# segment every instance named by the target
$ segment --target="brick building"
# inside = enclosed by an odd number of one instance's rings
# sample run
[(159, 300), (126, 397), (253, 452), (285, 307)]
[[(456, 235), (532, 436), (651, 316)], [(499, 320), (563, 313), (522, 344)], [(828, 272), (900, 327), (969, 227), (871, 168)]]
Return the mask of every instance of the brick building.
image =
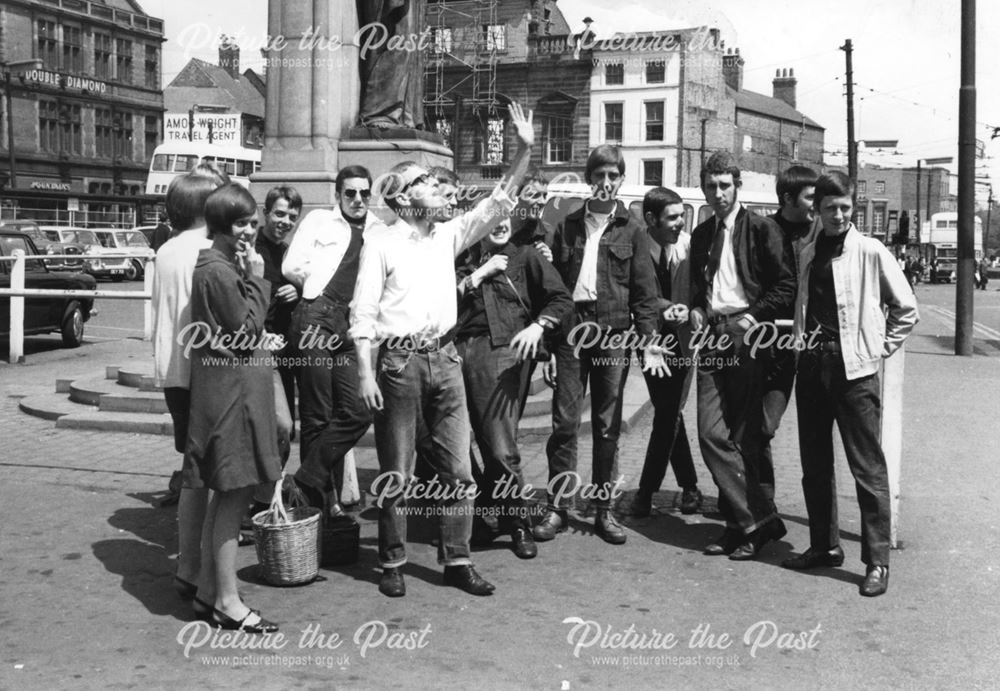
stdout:
[[(2, 217), (26, 217), (48, 222), (124, 225), (136, 219), (150, 157), (161, 136), (163, 105), (161, 86), (161, 45), (164, 40), (162, 20), (148, 16), (137, 3), (129, 0), (6, 0), (0, 8), (1, 54), (5, 92), (1, 124), (3, 135), (0, 139), (4, 189)], [(12, 129), (14, 142), (14, 180), (10, 180), (11, 155), (7, 135)]]
[(955, 200), (950, 193), (949, 170), (939, 167), (921, 168), (918, 193), (918, 181), (917, 168), (889, 168), (863, 163), (858, 169), (857, 205), (854, 222), (860, 231), (889, 243), (898, 229), (899, 221), (905, 211), (909, 220), (909, 236), (915, 241), (917, 237), (917, 221), (926, 222), (932, 213), (955, 210)]

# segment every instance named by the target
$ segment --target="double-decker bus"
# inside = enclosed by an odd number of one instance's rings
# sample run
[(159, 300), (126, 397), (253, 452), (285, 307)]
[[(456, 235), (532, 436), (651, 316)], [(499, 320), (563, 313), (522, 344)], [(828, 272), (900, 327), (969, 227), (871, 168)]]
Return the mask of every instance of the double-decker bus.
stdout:
[(193, 169), (201, 162), (212, 164), (221, 171), (227, 173), (232, 181), (245, 187), (249, 187), (249, 176), (260, 169), (261, 151), (257, 149), (182, 141), (162, 144), (155, 149), (152, 159), (146, 185), (146, 194), (155, 195), (165, 195), (170, 183), (174, 177), (185, 174)]
[[(933, 283), (955, 281), (957, 274), (958, 222), (958, 212), (935, 212), (921, 229), (920, 238), (922, 254), (929, 268), (929, 280)], [(982, 258), (982, 219), (975, 215), (974, 226), (974, 236), (975, 257), (977, 262)]]

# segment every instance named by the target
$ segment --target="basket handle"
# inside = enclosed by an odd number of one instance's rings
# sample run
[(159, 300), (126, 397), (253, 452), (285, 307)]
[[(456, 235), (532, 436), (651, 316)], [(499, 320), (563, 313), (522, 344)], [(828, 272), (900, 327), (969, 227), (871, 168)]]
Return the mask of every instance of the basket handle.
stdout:
[(283, 472), (281, 476), (275, 483), (275, 488), (270, 505), (269, 510), (272, 524), (285, 523), (289, 523), (289, 518), (282, 499), (282, 490), (285, 475)]

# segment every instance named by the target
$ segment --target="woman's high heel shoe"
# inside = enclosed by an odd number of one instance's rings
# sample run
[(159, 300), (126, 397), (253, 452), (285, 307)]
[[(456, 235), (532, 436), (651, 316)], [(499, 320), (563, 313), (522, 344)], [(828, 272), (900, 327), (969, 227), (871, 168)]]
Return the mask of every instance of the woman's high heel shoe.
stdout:
[(219, 628), (227, 630), (239, 630), (248, 633), (260, 634), (273, 633), (278, 631), (278, 625), (274, 623), (261, 618), (258, 610), (250, 609), (249, 613), (240, 621), (237, 621), (217, 609), (214, 609), (212, 616), (214, 622)]

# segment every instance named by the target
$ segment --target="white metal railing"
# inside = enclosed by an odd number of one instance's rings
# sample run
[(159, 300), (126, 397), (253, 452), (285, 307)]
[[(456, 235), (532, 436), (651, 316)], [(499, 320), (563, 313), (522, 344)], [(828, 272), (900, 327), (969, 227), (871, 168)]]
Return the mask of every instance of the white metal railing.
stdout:
[(138, 300), (144, 300), (144, 340), (151, 340), (152, 332), (152, 307), (151, 303), (153, 278), (155, 273), (155, 257), (149, 257), (144, 253), (124, 253), (116, 256), (141, 259), (145, 261), (143, 291), (117, 291), (58, 289), (33, 289), (25, 287), (25, 267), (28, 259), (40, 261), (51, 259), (80, 258), (87, 255), (26, 255), (23, 249), (14, 249), (11, 256), (0, 256), (0, 261), (12, 262), (10, 288), (0, 288), (0, 296), (10, 296), (9, 347), (8, 362), (12, 364), (23, 362), (24, 356), (24, 300), (29, 297), (75, 297)]

